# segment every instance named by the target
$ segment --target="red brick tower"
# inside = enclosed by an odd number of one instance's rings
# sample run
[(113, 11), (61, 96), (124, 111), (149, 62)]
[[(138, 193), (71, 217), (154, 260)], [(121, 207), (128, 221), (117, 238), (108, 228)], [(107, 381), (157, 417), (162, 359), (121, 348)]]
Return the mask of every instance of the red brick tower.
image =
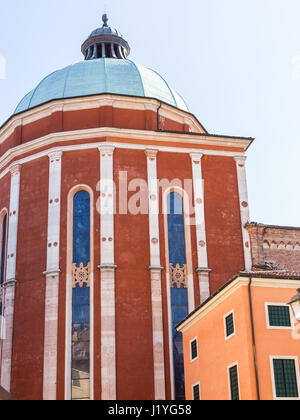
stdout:
[(120, 33), (108, 25), (105, 15), (103, 26), (92, 33), (82, 47), (85, 60), (49, 75), (21, 101), (14, 114), (0, 129), (0, 204), (1, 312), (4, 318), (5, 335), (1, 341), (1, 385), (19, 399), (180, 399), (184, 397), (184, 384), (182, 380), (182, 344), (173, 329), (174, 325), (239, 271), (252, 268), (248, 233), (244, 226), (249, 222), (245, 164), (245, 153), (253, 139), (209, 134), (187, 108), (183, 100), (156, 72), (137, 65), (127, 59), (131, 49)]

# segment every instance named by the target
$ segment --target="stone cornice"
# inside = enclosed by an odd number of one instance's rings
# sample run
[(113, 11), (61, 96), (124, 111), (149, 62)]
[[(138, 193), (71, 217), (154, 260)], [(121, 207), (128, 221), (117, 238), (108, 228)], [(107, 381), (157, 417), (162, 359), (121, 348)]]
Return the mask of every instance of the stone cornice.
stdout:
[[(120, 142), (131, 143), (138, 145), (143, 145), (144, 149), (156, 149), (155, 142), (159, 142), (160, 146), (156, 148), (161, 150), (161, 147), (178, 148), (178, 143), (181, 143), (181, 149), (186, 148), (187, 153), (193, 148), (202, 146), (206, 149), (217, 150), (224, 148), (233, 149), (231, 154), (237, 154), (234, 149), (241, 149), (240, 153), (247, 150), (252, 140), (244, 138), (227, 137), (208, 135), (192, 134), (165, 132), (158, 132), (139, 130), (134, 130), (111, 128), (100, 128), (57, 133), (51, 134), (18, 146), (7, 151), (0, 159), (0, 171), (13, 160), (26, 153), (33, 153), (42, 147), (51, 146), (52, 144), (60, 142), (83, 141), (90, 139), (99, 140), (112, 137), (114, 145), (120, 138)], [(64, 150), (62, 145), (59, 150)], [(147, 148), (147, 142), (149, 145)]]

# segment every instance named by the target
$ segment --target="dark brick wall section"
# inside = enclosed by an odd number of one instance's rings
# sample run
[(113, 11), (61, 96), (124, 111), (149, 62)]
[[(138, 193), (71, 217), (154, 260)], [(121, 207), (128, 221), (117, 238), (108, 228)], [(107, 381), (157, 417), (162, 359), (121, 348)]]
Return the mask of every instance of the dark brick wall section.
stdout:
[(271, 263), (275, 269), (294, 271), (300, 271), (300, 228), (274, 226), (251, 223), (247, 228), (249, 232), (251, 241), (253, 266), (262, 265)]

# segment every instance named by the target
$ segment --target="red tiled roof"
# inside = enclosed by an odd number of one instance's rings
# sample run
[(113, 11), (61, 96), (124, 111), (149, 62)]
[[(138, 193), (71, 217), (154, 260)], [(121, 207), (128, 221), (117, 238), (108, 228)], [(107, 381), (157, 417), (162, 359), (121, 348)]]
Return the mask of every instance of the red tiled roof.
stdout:
[(256, 271), (248, 272), (243, 272), (240, 274), (248, 277), (250, 276), (257, 277), (270, 278), (291, 279), (300, 279), (300, 272), (295, 271), (279, 270), (254, 270)]

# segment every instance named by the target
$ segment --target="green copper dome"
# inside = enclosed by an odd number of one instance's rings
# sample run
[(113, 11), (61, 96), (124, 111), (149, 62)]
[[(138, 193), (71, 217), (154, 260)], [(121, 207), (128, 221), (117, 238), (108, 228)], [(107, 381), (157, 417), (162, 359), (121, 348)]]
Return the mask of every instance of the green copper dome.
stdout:
[(102, 58), (100, 59), (83, 61), (54, 72), (42, 80), (38, 86), (24, 97), (15, 110), (14, 114), (22, 112), (53, 100), (101, 94), (105, 93), (154, 98), (160, 100), (188, 112), (186, 104), (180, 96), (172, 89), (162, 77), (155, 72), (142, 66), (137, 65), (129, 60), (120, 60), (112, 58)]
[(127, 59), (130, 52), (130, 46), (118, 31), (107, 25), (108, 19), (106, 14), (102, 16), (103, 26), (93, 31), (83, 44), (81, 50), (86, 60), (54, 72), (42, 80), (38, 86), (24, 97), (15, 110), (14, 114), (20, 113), (53, 100), (103, 94), (112, 94), (154, 98), (188, 112), (186, 104), (183, 100), (167, 83), (161, 76), (154, 71), (138, 65)]

